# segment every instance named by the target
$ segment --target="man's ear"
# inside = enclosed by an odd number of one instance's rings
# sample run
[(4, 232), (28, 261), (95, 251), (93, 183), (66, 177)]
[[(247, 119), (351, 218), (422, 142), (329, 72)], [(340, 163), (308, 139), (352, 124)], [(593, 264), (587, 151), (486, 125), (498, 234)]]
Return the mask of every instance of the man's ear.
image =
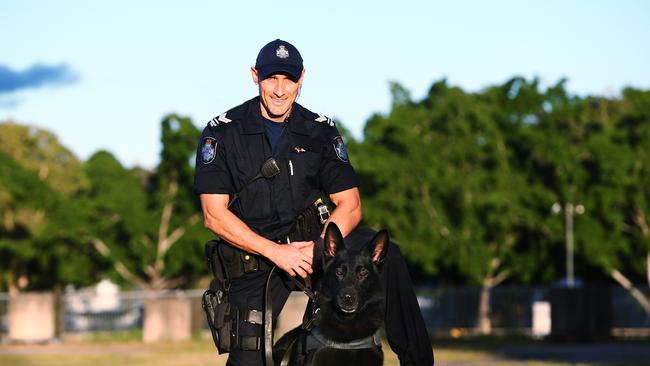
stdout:
[(252, 79), (254, 84), (257, 85), (259, 84), (259, 74), (257, 70), (253, 67), (250, 68)]
[(325, 232), (324, 243), (324, 258), (329, 259), (335, 256), (336, 252), (345, 248), (342, 235), (338, 227), (334, 222), (330, 222), (327, 227)]
[(305, 74), (306, 70), (304, 68), (301, 72), (301, 75), (298, 81), (299, 88), (301, 88), (302, 87)]
[(370, 243), (368, 247), (373, 263), (380, 264), (384, 262), (387, 253), (390, 240), (389, 236), (388, 231), (384, 229), (378, 232), (375, 236)]

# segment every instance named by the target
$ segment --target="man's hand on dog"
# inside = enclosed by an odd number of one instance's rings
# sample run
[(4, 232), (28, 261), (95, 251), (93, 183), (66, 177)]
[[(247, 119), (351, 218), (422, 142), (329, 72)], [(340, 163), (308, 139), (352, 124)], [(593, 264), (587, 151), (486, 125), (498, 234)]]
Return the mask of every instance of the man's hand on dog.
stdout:
[(288, 244), (276, 246), (269, 257), (277, 266), (292, 276), (298, 276), (305, 278), (312, 273), (313, 247), (313, 241), (307, 241), (303, 242), (292, 242)]

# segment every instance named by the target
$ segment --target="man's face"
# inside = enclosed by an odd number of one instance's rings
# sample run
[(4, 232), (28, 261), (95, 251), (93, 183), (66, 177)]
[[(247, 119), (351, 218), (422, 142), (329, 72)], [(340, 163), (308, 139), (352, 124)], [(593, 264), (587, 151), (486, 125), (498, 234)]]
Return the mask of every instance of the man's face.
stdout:
[(304, 75), (304, 69), (299, 80), (293, 80), (288, 76), (281, 74), (274, 74), (262, 80), (259, 80), (256, 68), (251, 68), (254, 83), (259, 85), (259, 91), (261, 103), (261, 110), (262, 116), (270, 120), (278, 122), (283, 122), (289, 114), (293, 103), (297, 99)]

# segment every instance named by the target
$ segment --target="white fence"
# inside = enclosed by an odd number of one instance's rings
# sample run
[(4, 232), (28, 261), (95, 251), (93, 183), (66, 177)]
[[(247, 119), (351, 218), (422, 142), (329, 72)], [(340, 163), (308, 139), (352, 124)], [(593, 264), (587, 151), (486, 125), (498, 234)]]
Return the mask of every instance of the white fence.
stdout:
[[(164, 299), (184, 299), (189, 301), (197, 317), (202, 316), (200, 303), (203, 290), (168, 291), (130, 291), (99, 293), (89, 290), (67, 293), (63, 298), (64, 324), (63, 330), (68, 333), (83, 332), (130, 330), (143, 328), (145, 304), (147, 300)], [(193, 320), (202, 325), (202, 318)], [(195, 322), (192, 328), (198, 328)]]

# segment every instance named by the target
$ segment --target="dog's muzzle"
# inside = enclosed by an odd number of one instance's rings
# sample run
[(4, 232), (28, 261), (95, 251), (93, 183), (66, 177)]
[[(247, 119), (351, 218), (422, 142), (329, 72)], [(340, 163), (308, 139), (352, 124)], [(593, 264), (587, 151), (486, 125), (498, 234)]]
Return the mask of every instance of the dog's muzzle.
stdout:
[(338, 306), (341, 311), (348, 314), (353, 313), (358, 310), (359, 303), (357, 293), (353, 289), (347, 288), (340, 291), (337, 296), (336, 301)]

